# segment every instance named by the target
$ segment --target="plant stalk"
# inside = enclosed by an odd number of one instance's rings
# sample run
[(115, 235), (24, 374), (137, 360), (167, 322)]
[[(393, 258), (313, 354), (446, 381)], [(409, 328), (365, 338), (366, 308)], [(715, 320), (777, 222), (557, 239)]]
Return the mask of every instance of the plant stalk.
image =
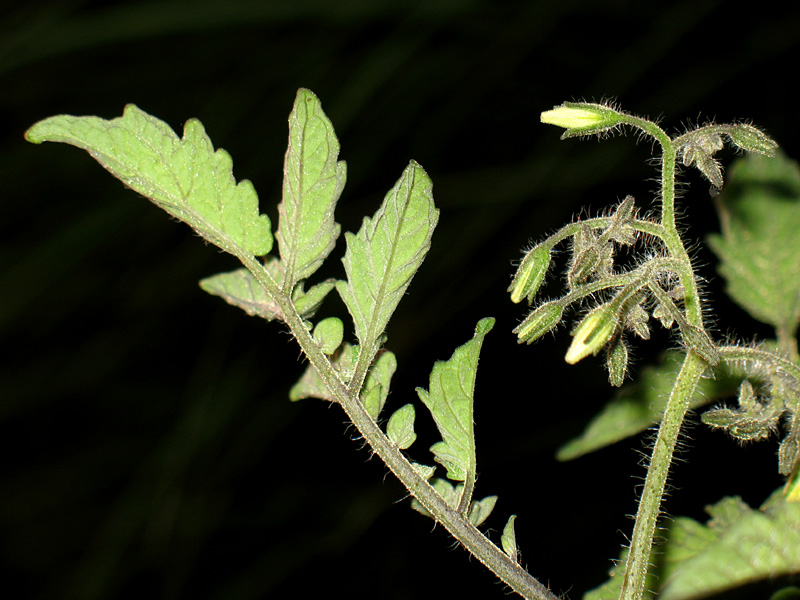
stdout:
[[(707, 363), (693, 351), (687, 349), (685, 358), (668, 400), (653, 449), (643, 491), (639, 503), (620, 593), (620, 600), (640, 600), (643, 595), (657, 521), (668, 475), (680, 429), (700, 378), (708, 367)], [(703, 328), (701, 304), (696, 281), (690, 259), (676, 227), (675, 210), (675, 174), (677, 147), (664, 131), (652, 122), (634, 118), (631, 124), (646, 132), (659, 142), (662, 148), (661, 167), (661, 224), (664, 230), (663, 239), (671, 256), (677, 260), (676, 269), (685, 292), (684, 303), (687, 321), (694, 326)]]
[(341, 379), (329, 360), (317, 345), (288, 295), (282, 293), (258, 260), (247, 256), (239, 256), (240, 260), (253, 274), (280, 306), (286, 323), (307, 357), (347, 415), (350, 421), (374, 451), (408, 490), (440, 524), (474, 556), (514, 591), (527, 600), (560, 600), (548, 588), (537, 580), (493, 543), (468, 520), (468, 511), (450, 507), (437, 491), (416, 470), (398, 447), (393, 444), (365, 409), (359, 398), (360, 390), (353, 390)]
[(707, 367), (706, 363), (693, 352), (687, 352), (681, 369), (669, 397), (654, 446), (642, 494), (639, 503), (629, 552), (623, 577), (620, 600), (639, 600), (644, 592), (645, 580), (653, 543), (653, 538), (671, 462), (682, 423), (698, 382)]

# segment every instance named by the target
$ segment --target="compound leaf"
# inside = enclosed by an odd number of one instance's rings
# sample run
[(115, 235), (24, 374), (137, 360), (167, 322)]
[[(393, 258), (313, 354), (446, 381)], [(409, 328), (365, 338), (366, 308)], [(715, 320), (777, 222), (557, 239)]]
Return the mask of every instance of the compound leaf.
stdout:
[[(663, 533), (666, 542), (653, 552), (652, 563), (656, 566), (648, 575), (648, 589), (659, 589), (658, 599), (668, 600), (691, 600), (707, 598), (733, 588), (798, 572), (800, 567), (800, 503), (788, 502), (783, 496), (782, 490), (777, 490), (759, 510), (751, 509), (739, 497), (727, 497), (705, 509), (711, 517), (705, 525), (687, 517), (673, 517)], [(627, 550), (625, 550), (609, 581), (584, 595), (584, 600), (612, 600), (618, 597)]]
[(54, 116), (37, 123), (26, 132), (26, 139), (34, 143), (49, 141), (66, 143), (86, 150), (103, 166), (127, 186), (148, 198), (171, 215), (193, 227), (204, 238), (231, 254), (257, 256), (267, 255), (273, 243), (269, 217), (259, 214), (257, 195), (251, 183), (246, 180), (236, 183), (232, 173), (232, 161), (230, 155), (222, 149), (215, 150), (201, 123), (194, 118), (186, 123), (182, 139), (164, 122), (129, 104), (125, 109), (122, 117), (106, 120), (94, 116), (78, 117), (67, 115)]
[(356, 336), (364, 348), (374, 347), (413, 277), (428, 251), (432, 234), (438, 220), (438, 211), (433, 204), (431, 180), (421, 166), (412, 161), (384, 200), (381, 206), (372, 218), (365, 217), (358, 234), (346, 233), (347, 247), (343, 260), (347, 275), (347, 282), (337, 282), (337, 288), (354, 321)]
[[(683, 353), (673, 352), (666, 355), (662, 363), (644, 368), (638, 381), (624, 386), (589, 423), (582, 433), (559, 448), (556, 455), (558, 460), (565, 461), (574, 459), (639, 433), (661, 420), (669, 393), (680, 369), (683, 358)], [(735, 391), (738, 381), (726, 372), (726, 367), (721, 367), (716, 373), (716, 379), (703, 379), (699, 382), (697, 391), (690, 403), (690, 408), (695, 409), (711, 402), (716, 398), (723, 397)]]
[(719, 271), (726, 280), (728, 294), (755, 318), (769, 324), (793, 337), (800, 319), (800, 264), (797, 259), (800, 254), (800, 190), (800, 167), (780, 154), (774, 158), (752, 155), (738, 160), (731, 170), (730, 182), (720, 196), (719, 209), (723, 235), (710, 235), (709, 244), (720, 259)]
[(457, 481), (466, 481), (468, 476), (475, 477), (476, 463), (473, 415), (473, 397), (475, 380), (479, 355), (484, 337), (492, 328), (495, 322), (493, 318), (485, 318), (478, 322), (474, 336), (470, 341), (456, 349), (450, 360), (437, 362), (431, 371), (429, 389), (416, 388), (420, 398), (430, 411), (442, 436), (442, 441), (434, 444), (431, 448), (436, 460), (446, 468), (450, 479)]
[(282, 201), (279, 205), (279, 223), (277, 235), (284, 271), (283, 290), (290, 291), (298, 281), (305, 279), (315, 272), (332, 250), (340, 232), (340, 227), (334, 220), (334, 209), (346, 181), (346, 164), (338, 160), (339, 144), (332, 125), (322, 110), (320, 100), (309, 90), (299, 89), (289, 121), (289, 143), (285, 159)]

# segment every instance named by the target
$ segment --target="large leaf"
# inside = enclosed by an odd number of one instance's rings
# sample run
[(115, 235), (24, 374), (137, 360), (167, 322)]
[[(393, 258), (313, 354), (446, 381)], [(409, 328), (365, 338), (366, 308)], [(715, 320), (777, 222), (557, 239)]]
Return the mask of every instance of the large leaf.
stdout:
[(485, 318), (478, 322), (474, 336), (470, 341), (456, 349), (450, 360), (437, 362), (431, 372), (429, 390), (417, 388), (418, 395), (430, 411), (442, 436), (442, 441), (434, 444), (431, 448), (437, 462), (446, 467), (450, 479), (457, 481), (466, 481), (469, 474), (474, 481), (476, 466), (473, 414), (473, 396), (478, 360), (484, 337), (492, 328), (495, 321), (491, 318)]
[(269, 218), (259, 214), (257, 195), (251, 183), (246, 180), (236, 183), (232, 173), (232, 159), (223, 149), (215, 150), (201, 123), (193, 118), (186, 123), (182, 140), (166, 123), (129, 104), (122, 117), (106, 120), (96, 117), (54, 116), (37, 123), (26, 132), (26, 139), (35, 143), (50, 141), (66, 143), (86, 150), (103, 166), (126, 185), (148, 198), (175, 217), (187, 223), (210, 242), (235, 255), (261, 256), (270, 252), (273, 242)]
[(283, 198), (279, 206), (279, 224), (277, 235), (284, 272), (283, 289), (289, 293), (297, 282), (310, 276), (322, 263), (334, 247), (341, 228), (334, 220), (334, 208), (345, 184), (346, 167), (344, 162), (337, 162), (339, 146), (332, 124), (322, 110), (320, 100), (309, 90), (299, 89), (289, 121), (289, 142), (284, 165)]
[[(571, 460), (640, 433), (661, 420), (667, 400), (682, 363), (684, 354), (680, 352), (672, 352), (667, 354), (661, 364), (645, 367), (637, 381), (623, 387), (590, 422), (582, 433), (559, 448), (557, 452), (557, 460)], [(701, 379), (689, 407), (695, 409), (734, 392), (738, 382), (728, 371), (728, 367), (723, 366), (717, 370), (715, 379)]]
[(723, 235), (710, 235), (709, 244), (720, 259), (719, 271), (727, 281), (727, 292), (755, 318), (793, 335), (800, 319), (800, 227), (800, 167), (780, 154), (773, 159), (752, 154), (739, 160), (731, 170), (730, 181), (720, 197), (719, 207)]
[[(659, 600), (691, 600), (703, 598), (736, 587), (800, 572), (800, 503), (786, 501), (780, 489), (758, 510), (751, 509), (738, 497), (727, 497), (705, 509), (712, 517), (705, 525), (684, 516), (673, 518), (661, 533), (667, 542), (653, 551), (654, 569), (648, 575), (648, 589), (660, 589)], [(608, 582), (585, 595), (583, 600), (617, 600), (626, 550)]]
[(347, 282), (337, 282), (337, 288), (354, 320), (356, 335), (363, 348), (374, 347), (430, 247), (431, 236), (438, 220), (438, 212), (433, 203), (431, 180), (421, 166), (412, 161), (402, 175), (372, 218), (365, 217), (358, 234), (346, 233), (347, 247), (343, 261), (347, 275)]

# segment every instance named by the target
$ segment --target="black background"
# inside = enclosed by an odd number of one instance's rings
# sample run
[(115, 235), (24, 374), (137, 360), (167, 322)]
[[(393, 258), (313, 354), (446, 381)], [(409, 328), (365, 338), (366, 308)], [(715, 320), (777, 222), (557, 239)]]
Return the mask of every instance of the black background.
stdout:
[[(430, 172), (441, 216), (431, 251), (388, 329), (389, 346), (399, 357), (389, 409), (414, 400), (435, 360), (448, 358), (484, 315), (498, 320), (483, 349), (475, 407), (480, 480), (477, 492), (501, 497), (487, 526), (496, 541), (508, 515), (515, 512), (522, 559), (534, 575), (573, 599), (600, 583), (630, 531), (647, 435), (561, 465), (554, 450), (579, 431), (612, 394), (599, 359), (569, 367), (563, 361), (567, 330), (530, 347), (517, 345), (511, 331), (526, 312), (505, 293), (521, 248), (570, 220), (585, 206), (592, 214), (630, 194), (646, 209), (656, 188), (649, 144), (630, 136), (603, 141), (559, 141), (559, 130), (539, 124), (539, 113), (565, 100), (616, 98), (627, 111), (657, 117), (673, 133), (698, 120), (748, 118), (774, 136), (790, 156), (798, 156), (797, 70), (799, 9), (752, 2), (744, 14), (722, 1), (649, 2), (433, 0), (73, 2), (9, 3), (0, 19), (0, 323), (3, 356), (0, 377), (0, 561), (5, 586), (29, 598), (152, 598), (175, 599), (504, 597), (504, 587), (430, 521), (409, 509), (402, 489), (348, 428), (341, 411), (320, 401), (288, 402), (287, 391), (304, 369), (297, 346), (279, 325), (260, 322), (198, 290), (197, 279), (237, 265), (110, 177), (85, 153), (58, 144), (33, 146), (22, 139), (26, 127), (54, 113), (116, 117), (130, 101), (180, 130), (185, 119), (199, 117), (214, 143), (233, 155), (235, 176), (255, 182), (264, 212), (276, 218), (289, 113), (298, 86), (314, 90), (337, 130), (349, 179), (337, 213), (344, 230), (355, 231), (413, 158)], [(744, 448), (697, 425), (689, 425), (665, 509), (704, 520), (703, 506), (733, 493), (758, 506), (779, 484), (774, 441)], [(724, 298), (712, 255), (695, 243), (720, 336), (735, 331), (745, 339), (771, 334)], [(687, 171), (681, 204), (686, 235), (699, 240), (718, 227), (705, 182)], [(636, 349), (638, 369), (675, 341), (660, 333)], [(421, 410), (414, 459), (429, 462), (426, 447), (436, 438)], [(320, 276), (342, 276), (340, 245)], [(342, 303), (332, 294), (321, 315), (343, 315)]]

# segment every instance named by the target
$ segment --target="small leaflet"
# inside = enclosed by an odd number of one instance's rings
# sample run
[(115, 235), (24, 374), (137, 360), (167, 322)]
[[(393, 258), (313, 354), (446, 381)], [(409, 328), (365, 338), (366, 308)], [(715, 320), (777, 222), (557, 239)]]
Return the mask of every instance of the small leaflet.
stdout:
[[(200, 287), (209, 294), (220, 297), (231, 305), (239, 307), (250, 316), (257, 316), (267, 320), (282, 319), (283, 314), (279, 306), (258, 282), (249, 270), (241, 268), (233, 271), (220, 273), (203, 279), (199, 282)], [(272, 260), (272, 265), (278, 264), (278, 260)]]
[[(391, 352), (383, 349), (370, 369), (361, 392), (361, 400), (370, 416), (376, 421), (386, 400), (388, 393), (392, 376), (397, 367), (396, 356)], [(291, 389), (289, 394), (290, 400), (295, 401), (312, 397), (336, 402), (336, 398), (331, 393), (314, 367), (310, 364), (299, 380)], [(359, 353), (359, 347), (344, 342), (331, 357), (331, 361), (343, 382), (347, 382), (351, 378)]]
[(518, 553), (518, 549), (516, 541), (515, 528), (516, 515), (511, 515), (506, 525), (503, 530), (501, 538), (501, 545), (503, 550), (509, 557), (513, 561), (517, 562)]
[(417, 436), (414, 430), (415, 410), (413, 405), (409, 403), (405, 405), (393, 413), (388, 422), (386, 430), (387, 435), (392, 442), (400, 449), (406, 449), (410, 447), (416, 439)]
[(264, 256), (271, 250), (273, 243), (270, 221), (266, 215), (259, 214), (257, 193), (248, 180), (236, 182), (232, 173), (232, 161), (230, 155), (222, 149), (215, 150), (200, 121), (193, 119), (187, 121), (182, 139), (164, 122), (129, 104), (121, 117), (109, 120), (93, 116), (81, 117), (61, 115), (48, 118), (32, 126), (26, 133), (26, 139), (34, 143), (49, 141), (65, 143), (84, 149), (104, 167), (127, 186), (145, 196), (174, 217), (190, 225), (205, 239), (233, 255)]
[(493, 318), (485, 318), (478, 322), (473, 339), (457, 349), (448, 361), (440, 361), (435, 364), (430, 376), (429, 389), (416, 388), (420, 398), (430, 411), (442, 437), (442, 441), (434, 444), (431, 448), (436, 460), (446, 468), (448, 477), (455, 481), (465, 481), (469, 473), (474, 481), (476, 465), (473, 416), (473, 397), (475, 380), (479, 355), (484, 337), (492, 328), (495, 322)]
[(370, 416), (377, 421), (385, 404), (390, 388), (391, 379), (397, 367), (397, 361), (395, 355), (390, 351), (384, 349), (380, 352), (370, 368), (360, 394), (363, 405)]
[(324, 354), (329, 355), (333, 354), (342, 343), (344, 331), (344, 326), (341, 320), (335, 317), (329, 317), (320, 321), (315, 327), (313, 331), (313, 338)]
[[(449, 507), (455, 508), (461, 500), (464, 488), (462, 484), (454, 485), (448, 480), (440, 478), (436, 478), (431, 481), (431, 485), (439, 494)], [(466, 515), (471, 524), (477, 527), (483, 523), (490, 515), (494, 508), (497, 501), (498, 496), (487, 496), (481, 500), (472, 502)], [(412, 508), (418, 512), (426, 516), (431, 516), (430, 512), (417, 500), (414, 497), (411, 504)]]
[(491, 496), (488, 496), (478, 501), (473, 501), (469, 511), (469, 521), (477, 527), (479, 526), (489, 517), (495, 506), (498, 498), (495, 494)]

